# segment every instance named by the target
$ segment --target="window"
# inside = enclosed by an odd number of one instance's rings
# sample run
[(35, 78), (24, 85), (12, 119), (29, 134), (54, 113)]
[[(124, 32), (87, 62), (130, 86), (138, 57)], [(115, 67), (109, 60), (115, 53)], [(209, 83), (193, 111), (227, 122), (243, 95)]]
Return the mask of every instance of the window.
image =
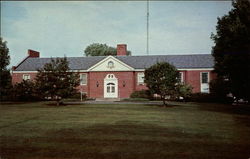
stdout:
[(111, 92), (114, 93), (115, 91), (115, 87), (114, 86), (110, 87), (112, 88)]
[(183, 83), (184, 81), (184, 73), (183, 72), (179, 72), (179, 82)]
[(115, 84), (113, 83), (108, 83), (107, 86), (107, 93), (115, 93)]
[(114, 65), (113, 61), (109, 61), (108, 64), (108, 68), (113, 68), (114, 66)]
[(201, 72), (200, 75), (201, 89), (201, 93), (209, 93), (209, 72)]
[(85, 73), (81, 74), (80, 75), (80, 85), (87, 85), (87, 74)]
[(139, 73), (137, 74), (138, 80), (137, 78), (138, 84), (143, 84), (144, 82), (144, 73)]
[(201, 83), (204, 84), (208, 83), (208, 72), (202, 72), (201, 75)]
[(23, 76), (23, 80), (30, 80), (30, 75), (28, 74), (24, 74)]

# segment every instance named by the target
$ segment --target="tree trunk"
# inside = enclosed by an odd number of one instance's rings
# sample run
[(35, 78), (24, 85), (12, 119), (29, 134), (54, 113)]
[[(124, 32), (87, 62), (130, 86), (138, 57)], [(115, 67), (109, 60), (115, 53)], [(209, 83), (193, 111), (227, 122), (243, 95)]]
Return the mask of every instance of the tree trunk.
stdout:
[(163, 102), (163, 106), (167, 106), (166, 99), (165, 101), (165, 96), (160, 97), (162, 98)]
[(59, 106), (60, 106), (60, 100), (56, 100), (56, 105)]
[(166, 100), (164, 98), (163, 100), (163, 105), (166, 106), (167, 106)]

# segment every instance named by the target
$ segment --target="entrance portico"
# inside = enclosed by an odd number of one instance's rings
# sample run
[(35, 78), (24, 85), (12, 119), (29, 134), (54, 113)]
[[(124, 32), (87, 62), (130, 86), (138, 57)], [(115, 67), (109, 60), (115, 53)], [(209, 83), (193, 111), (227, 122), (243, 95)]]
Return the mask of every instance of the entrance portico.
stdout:
[(114, 74), (107, 74), (105, 78), (104, 79), (104, 98), (118, 98), (118, 81)]

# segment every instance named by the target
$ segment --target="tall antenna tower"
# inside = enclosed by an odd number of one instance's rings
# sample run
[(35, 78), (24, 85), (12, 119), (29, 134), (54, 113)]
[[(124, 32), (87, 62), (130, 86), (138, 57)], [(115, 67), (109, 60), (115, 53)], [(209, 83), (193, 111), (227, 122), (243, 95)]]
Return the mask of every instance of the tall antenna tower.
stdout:
[(147, 0), (147, 47), (146, 50), (148, 56), (149, 54), (149, 0)]

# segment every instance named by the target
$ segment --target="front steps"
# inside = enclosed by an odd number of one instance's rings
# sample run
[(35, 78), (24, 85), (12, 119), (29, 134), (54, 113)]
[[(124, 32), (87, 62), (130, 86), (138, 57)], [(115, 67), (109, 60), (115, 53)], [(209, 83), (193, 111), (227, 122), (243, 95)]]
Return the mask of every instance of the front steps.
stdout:
[(96, 101), (121, 101), (121, 99), (119, 98), (96, 98), (95, 102)]

